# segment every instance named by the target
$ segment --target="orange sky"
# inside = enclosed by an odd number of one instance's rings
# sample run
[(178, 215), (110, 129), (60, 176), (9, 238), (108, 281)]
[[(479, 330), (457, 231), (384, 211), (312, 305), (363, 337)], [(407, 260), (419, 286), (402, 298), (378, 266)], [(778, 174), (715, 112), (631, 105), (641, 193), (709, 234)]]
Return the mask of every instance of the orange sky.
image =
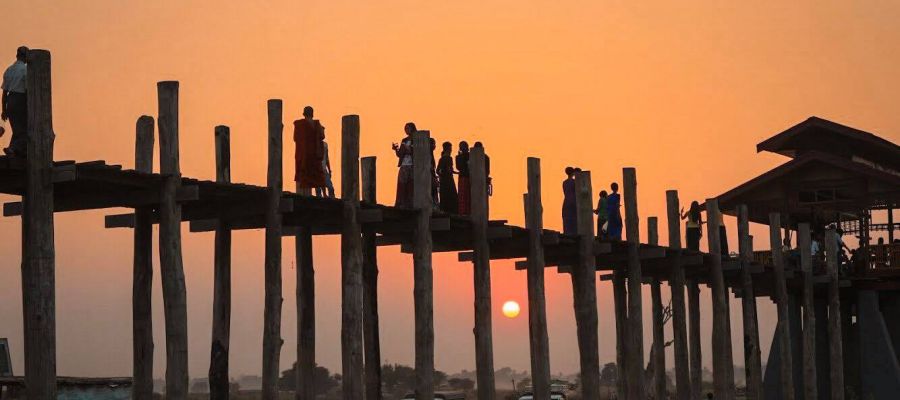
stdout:
[[(156, 81), (181, 80), (181, 161), (186, 176), (213, 178), (213, 126), (223, 123), (232, 127), (233, 181), (265, 184), (265, 100), (284, 98), (286, 121), (296, 119), (304, 105), (313, 104), (327, 131), (334, 165), (339, 165), (340, 115), (361, 115), (362, 154), (379, 156), (379, 201), (391, 203), (396, 170), (389, 143), (400, 139), (404, 122), (412, 120), (439, 140), (482, 140), (491, 154), (495, 189), (491, 216), (521, 224), (526, 155), (543, 158), (545, 226), (560, 227), (562, 167), (576, 165), (592, 171), (595, 192), (621, 177), (622, 166), (638, 168), (640, 216), (664, 215), (665, 189), (679, 189), (683, 203), (716, 195), (784, 161), (780, 156), (754, 153), (756, 143), (814, 114), (878, 134), (900, 143), (900, 125), (894, 97), (900, 92), (900, 3), (881, 1), (834, 2), (723, 2), (473, 1), (437, 2), (402, 1), (226, 2), (215, 1), (69, 2), (35, 0), (4, 5), (4, 26), (0, 34), (0, 61), (11, 63), (18, 44), (53, 51), (54, 117), (57, 159), (101, 160), (133, 166), (134, 121), (141, 114), (156, 115)], [(123, 210), (57, 215), (58, 371), (64, 375), (129, 375), (131, 370), (131, 232), (103, 229), (103, 215)], [(435, 255), (436, 364), (442, 370), (474, 369), (471, 264), (455, 262), (455, 255)], [(255, 231), (235, 233), (232, 375), (261, 373), (263, 233)], [(382, 353), (385, 361), (411, 364), (413, 352), (411, 258), (390, 247), (380, 250)], [(184, 234), (185, 273), (188, 286), (190, 374), (202, 378), (208, 369), (212, 287), (212, 234)], [(509, 298), (526, 303), (525, 275), (498, 261), (493, 268), (495, 365), (528, 369), (527, 309), (516, 320), (501, 318), (500, 305)], [(339, 240), (316, 238), (318, 359), (326, 367), (339, 371)], [(0, 337), (10, 337), (15, 372), (22, 373), (19, 220), (0, 218)], [(575, 372), (578, 364), (569, 277), (547, 273), (547, 299), (553, 372)], [(282, 367), (294, 362), (295, 330), (293, 240), (285, 240)], [(614, 360), (611, 286), (599, 283), (601, 361)], [(157, 268), (154, 304), (157, 377), (164, 373), (164, 330)], [(768, 352), (774, 309), (761, 299), (761, 333), (764, 355)], [(735, 343), (740, 343), (739, 303), (732, 301)], [(704, 314), (705, 360), (709, 362), (709, 316)], [(742, 360), (742, 346), (734, 345), (736, 361)]]

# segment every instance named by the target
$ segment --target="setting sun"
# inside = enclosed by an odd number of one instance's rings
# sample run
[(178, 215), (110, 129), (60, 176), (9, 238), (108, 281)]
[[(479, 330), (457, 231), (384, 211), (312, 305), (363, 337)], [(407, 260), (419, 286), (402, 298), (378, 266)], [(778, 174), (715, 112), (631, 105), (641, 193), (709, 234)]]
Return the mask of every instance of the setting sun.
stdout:
[(510, 300), (504, 303), (502, 307), (502, 311), (504, 315), (509, 318), (514, 318), (518, 316), (520, 312), (520, 308), (519, 304), (515, 301)]

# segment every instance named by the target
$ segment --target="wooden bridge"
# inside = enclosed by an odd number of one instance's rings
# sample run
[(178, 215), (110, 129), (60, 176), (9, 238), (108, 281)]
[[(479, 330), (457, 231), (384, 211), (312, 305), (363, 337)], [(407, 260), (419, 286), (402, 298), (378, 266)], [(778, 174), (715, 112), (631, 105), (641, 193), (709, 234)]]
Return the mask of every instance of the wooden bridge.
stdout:
[[(474, 148), (471, 155), (472, 215), (445, 215), (432, 208), (429, 131), (414, 133), (414, 208), (406, 210), (377, 204), (374, 157), (359, 158), (359, 116), (342, 117), (341, 199), (319, 198), (284, 190), (282, 180), (283, 120), (281, 100), (268, 100), (268, 175), (266, 187), (230, 182), (229, 128), (216, 126), (216, 181), (184, 178), (179, 171), (179, 82), (159, 82), (157, 119), (144, 115), (136, 121), (135, 169), (98, 162), (54, 161), (49, 51), (33, 50), (28, 55), (29, 131), (27, 159), (0, 157), (0, 193), (22, 196), (23, 202), (4, 204), (4, 216), (22, 216), (25, 350), (25, 384), (29, 399), (56, 399), (54, 213), (125, 207), (134, 213), (106, 216), (106, 227), (134, 229), (134, 399), (151, 399), (153, 350), (150, 307), (152, 224), (159, 224), (159, 248), (165, 312), (167, 399), (185, 399), (188, 391), (186, 291), (181, 254), (181, 222), (189, 221), (191, 232), (215, 231), (215, 282), (210, 377), (212, 398), (227, 398), (231, 295), (231, 230), (265, 229), (265, 302), (263, 354), (263, 398), (276, 399), (281, 349), (282, 236), (296, 237), (298, 328), (298, 399), (313, 399), (313, 369), (316, 364), (312, 235), (341, 234), (342, 275), (342, 382), (344, 399), (381, 399), (376, 246), (397, 246), (413, 255), (416, 389), (418, 400), (433, 399), (434, 345), (432, 252), (459, 252), (459, 260), (474, 263), (476, 352), (478, 400), (494, 399), (490, 280), (490, 259), (520, 259), (515, 268), (527, 271), (530, 350), (535, 399), (549, 399), (550, 374), (544, 289), (544, 268), (553, 266), (572, 277), (583, 399), (600, 398), (596, 280), (611, 279), (614, 285), (617, 355), (620, 368), (619, 398), (641, 399), (666, 393), (661, 282), (668, 282), (672, 291), (676, 397), (683, 400), (701, 397), (699, 284), (710, 285), (713, 304), (713, 355), (716, 398), (735, 398), (728, 288), (741, 295), (749, 398), (759, 398), (763, 386), (755, 297), (760, 285), (779, 302), (779, 326), (787, 324), (787, 289), (798, 288), (811, 299), (814, 282), (828, 288), (830, 303), (828, 332), (831, 343), (831, 369), (819, 374), (830, 378), (833, 394), (843, 393), (839, 285), (835, 262), (831, 262), (824, 277), (813, 278), (807, 245), (800, 271), (786, 271), (781, 256), (769, 268), (753, 262), (746, 207), (738, 207), (740, 257), (732, 258), (682, 249), (678, 193), (673, 190), (666, 192), (668, 246), (659, 246), (657, 217), (646, 218), (648, 237), (640, 241), (636, 170), (623, 168), (625, 241), (608, 241), (595, 238), (590, 171), (576, 175), (578, 222), (577, 236), (543, 229), (540, 160), (528, 158), (528, 192), (524, 194), (525, 228), (489, 220), (483, 150)], [(652, 288), (653, 377), (645, 383), (641, 287), (646, 283)], [(717, 199), (707, 201), (709, 249), (719, 249)], [(784, 386), (793, 392), (790, 370), (791, 354), (785, 341), (780, 344)], [(153, 172), (154, 126), (158, 126), (160, 172)], [(779, 247), (781, 223), (774, 214), (771, 242)], [(799, 226), (801, 244), (809, 241), (809, 226)], [(826, 250), (835, 255), (833, 237)], [(804, 356), (804, 367), (814, 359)]]

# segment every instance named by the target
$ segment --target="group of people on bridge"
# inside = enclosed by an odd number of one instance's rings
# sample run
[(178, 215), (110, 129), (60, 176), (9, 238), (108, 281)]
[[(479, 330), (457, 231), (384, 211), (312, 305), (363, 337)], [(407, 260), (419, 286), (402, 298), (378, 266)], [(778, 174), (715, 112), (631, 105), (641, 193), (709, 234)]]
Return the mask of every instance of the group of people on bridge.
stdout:
[(294, 139), (296, 147), (295, 154), (295, 179), (298, 191), (302, 194), (311, 195), (314, 189), (316, 196), (334, 198), (335, 196), (332, 180), (332, 170), (330, 165), (328, 145), (325, 139), (325, 129), (319, 120), (314, 119), (314, 109), (310, 106), (306, 106), (303, 110), (303, 118), (294, 122)]
[[(436, 139), (430, 138), (432, 188), (431, 189), (433, 207), (449, 214), (469, 215), (471, 210), (470, 170), (469, 166), (470, 148), (468, 142), (462, 141), (458, 144), (459, 149), (457, 155), (453, 156), (452, 142), (443, 142), (439, 160), (435, 163), (434, 152), (436, 148)], [(415, 123), (409, 121), (404, 127), (405, 137), (398, 143), (393, 143), (392, 148), (398, 158), (398, 172), (395, 207), (413, 208), (413, 141), (412, 136), (417, 130)], [(490, 158), (485, 154), (484, 158), (488, 197), (492, 194), (492, 187), (490, 175)], [(472, 147), (483, 149), (483, 144), (476, 141)], [(458, 175), (458, 182), (454, 180), (454, 175)]]

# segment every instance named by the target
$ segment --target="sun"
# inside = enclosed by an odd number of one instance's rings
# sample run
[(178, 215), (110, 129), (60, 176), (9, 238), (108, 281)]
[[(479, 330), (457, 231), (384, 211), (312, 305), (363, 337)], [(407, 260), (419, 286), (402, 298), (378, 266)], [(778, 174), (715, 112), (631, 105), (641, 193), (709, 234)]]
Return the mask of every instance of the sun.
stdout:
[(519, 304), (515, 301), (510, 300), (505, 302), (502, 307), (502, 311), (504, 316), (508, 318), (516, 318), (520, 312), (520, 308)]

